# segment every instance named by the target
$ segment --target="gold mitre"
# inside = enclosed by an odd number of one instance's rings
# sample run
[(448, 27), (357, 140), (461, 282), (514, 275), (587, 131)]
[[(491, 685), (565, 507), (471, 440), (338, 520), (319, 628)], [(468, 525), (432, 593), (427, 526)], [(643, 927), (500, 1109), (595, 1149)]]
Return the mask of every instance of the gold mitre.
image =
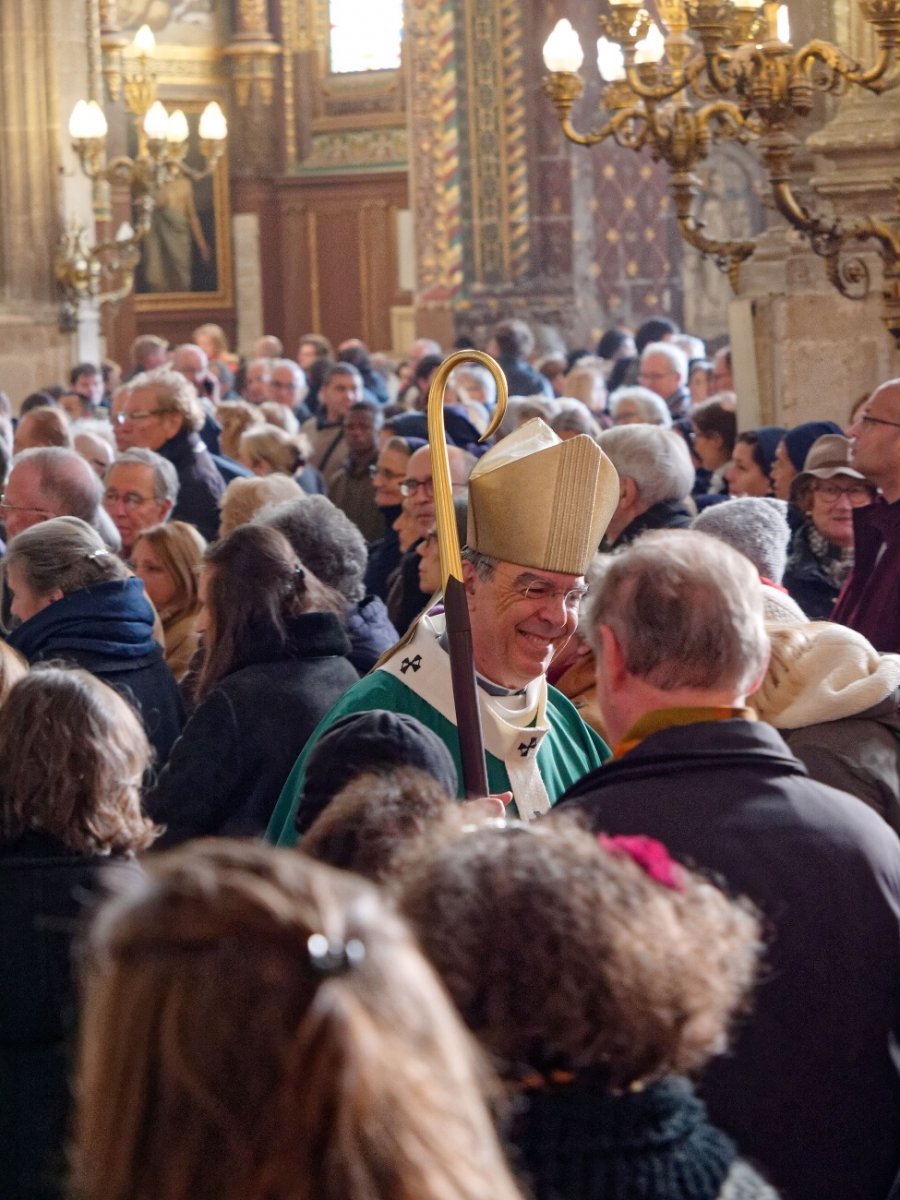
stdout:
[(618, 503), (619, 485), (616, 469), (594, 440), (585, 434), (563, 441), (540, 418), (533, 418), (498, 443), (479, 460), (469, 478), (467, 544), (482, 553), (514, 564), (567, 574), (584, 575)]

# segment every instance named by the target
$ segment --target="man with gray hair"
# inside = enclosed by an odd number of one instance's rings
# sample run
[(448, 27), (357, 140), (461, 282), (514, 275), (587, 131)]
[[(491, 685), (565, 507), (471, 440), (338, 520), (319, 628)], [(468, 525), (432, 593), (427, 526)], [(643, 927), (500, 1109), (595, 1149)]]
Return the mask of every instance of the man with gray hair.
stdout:
[(655, 392), (648, 388), (635, 385), (626, 385), (615, 390), (609, 398), (609, 410), (615, 426), (638, 424), (650, 424), (670, 429), (672, 423), (672, 417), (664, 400)]
[(691, 409), (691, 396), (688, 387), (688, 360), (683, 350), (669, 342), (651, 342), (644, 349), (641, 355), (638, 379), (639, 384), (655, 392), (667, 403), (671, 416), (675, 419), (688, 417)]
[(617, 427), (603, 432), (599, 439), (601, 447), (611, 460), (619, 476), (619, 503), (607, 530), (606, 547), (616, 549), (631, 542), (648, 530), (667, 528), (688, 528), (692, 515), (685, 503), (694, 482), (695, 472), (685, 441), (676, 433), (653, 425), (637, 424)]
[(136, 377), (116, 400), (115, 423), (117, 442), (121, 451), (137, 447), (155, 451), (170, 462), (177, 472), (180, 487), (177, 505), (172, 517), (192, 523), (209, 542), (217, 538), (219, 523), (219, 501), (224, 491), (225, 483), (210, 454), (201, 441), (199, 434), (204, 418), (195, 386), (180, 372), (167, 368), (161, 368)]
[(290, 410), (301, 424), (310, 418), (311, 412), (304, 402), (309, 390), (305, 373), (295, 361), (285, 358), (277, 358), (272, 361), (269, 383), (269, 396), (271, 400), (284, 406)]
[(122, 556), (130, 558), (135, 543), (143, 530), (164, 522), (170, 517), (178, 497), (179, 487), (178, 475), (172, 463), (150, 449), (134, 448), (120, 454), (107, 471), (104, 482), (103, 506), (115, 525), (122, 540)]
[(648, 534), (613, 558), (590, 606), (590, 631), (597, 659), (597, 698), (615, 755), (613, 761), (588, 774), (562, 797), (559, 808), (609, 835), (641, 835), (662, 840), (675, 856), (722, 877), (731, 892), (748, 896), (762, 913), (770, 944), (764, 982), (731, 1052), (708, 1066), (701, 1089), (712, 1117), (792, 1200), (846, 1197), (874, 1200), (885, 1196), (900, 1162), (900, 1066), (891, 1052), (900, 1023), (900, 843), (877, 813), (845, 793), (814, 781), (774, 728), (753, 718), (744, 701), (765, 670), (769, 648), (764, 623), (762, 586), (752, 563), (730, 547), (693, 530)]
[(368, 550), (361, 531), (345, 513), (326, 497), (317, 495), (265, 507), (254, 519), (254, 523), (274, 527), (286, 537), (300, 560), (322, 582), (341, 594), (347, 603), (345, 615), (346, 629), (352, 647), (349, 659), (361, 676), (372, 669), (381, 655), (396, 643), (398, 636), (381, 597), (366, 594), (363, 580), (368, 557)]

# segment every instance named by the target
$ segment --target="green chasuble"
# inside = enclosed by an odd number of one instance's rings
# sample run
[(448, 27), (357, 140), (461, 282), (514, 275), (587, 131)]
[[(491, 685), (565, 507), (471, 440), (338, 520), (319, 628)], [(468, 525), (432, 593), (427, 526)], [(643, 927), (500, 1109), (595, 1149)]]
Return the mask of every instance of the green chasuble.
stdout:
[[(495, 697), (479, 687), (479, 700), (484, 728), (489, 789), (493, 794), (512, 790), (514, 798), (507, 810), (510, 815), (530, 819), (548, 809), (572, 784), (610, 757), (604, 741), (583, 721), (570, 701), (541, 678), (529, 686), (524, 713), (519, 714), (505, 706), (506, 697)], [(333, 706), (310, 737), (282, 791), (267, 830), (267, 839), (274, 844), (289, 846), (297, 842), (294, 820), (304, 789), (306, 760), (314, 744), (331, 725), (348, 714), (376, 709), (408, 713), (437, 734), (452, 753), (461, 782), (462, 776), (457, 729), (453, 721), (448, 656), (438, 643), (440, 619), (423, 619), (413, 641), (402, 644), (387, 662), (354, 685)]]

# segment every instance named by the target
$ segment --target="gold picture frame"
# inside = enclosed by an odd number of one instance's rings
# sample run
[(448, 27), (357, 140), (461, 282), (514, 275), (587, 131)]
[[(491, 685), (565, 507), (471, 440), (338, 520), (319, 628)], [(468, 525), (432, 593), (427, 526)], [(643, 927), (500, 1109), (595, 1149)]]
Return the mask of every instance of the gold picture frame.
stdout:
[[(135, 304), (138, 312), (215, 310), (233, 308), (234, 298), (229, 186), (228, 143), (212, 175), (196, 181), (183, 174), (170, 185), (172, 204), (165, 204), (165, 193), (153, 214), (153, 223), (145, 241), (135, 279)], [(166, 100), (169, 112), (181, 107), (188, 121), (189, 139), (185, 162), (196, 170), (203, 169), (205, 162), (199, 148), (198, 123), (204, 105), (196, 101)]]

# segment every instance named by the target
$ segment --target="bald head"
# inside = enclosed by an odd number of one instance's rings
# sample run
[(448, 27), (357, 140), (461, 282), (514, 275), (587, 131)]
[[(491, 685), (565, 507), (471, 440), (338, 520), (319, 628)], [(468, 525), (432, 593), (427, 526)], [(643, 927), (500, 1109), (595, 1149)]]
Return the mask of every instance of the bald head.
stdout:
[(188, 343), (177, 346), (172, 357), (172, 367), (199, 388), (201, 382), (208, 368), (208, 359), (206, 353), (197, 344)]
[(10, 539), (27, 528), (57, 516), (76, 516), (92, 525), (96, 522), (102, 488), (99, 478), (86, 461), (74, 450), (53, 447), (26, 450), (16, 456), (4, 495), (3, 514)]
[(900, 379), (893, 379), (879, 386), (872, 394), (847, 432), (852, 444), (852, 465), (880, 489), (889, 504), (900, 498)]

